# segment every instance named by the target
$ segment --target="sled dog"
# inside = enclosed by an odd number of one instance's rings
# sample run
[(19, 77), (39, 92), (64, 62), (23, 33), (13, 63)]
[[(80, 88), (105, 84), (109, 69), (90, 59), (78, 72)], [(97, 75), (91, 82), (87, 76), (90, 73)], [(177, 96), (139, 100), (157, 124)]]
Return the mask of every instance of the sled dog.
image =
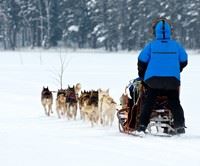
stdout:
[(91, 91), (87, 91), (81, 92), (80, 98), (79, 99), (79, 103), (81, 118), (85, 120), (86, 119), (87, 119), (91, 122), (91, 126), (94, 126), (94, 123), (98, 123), (99, 116), (98, 107), (98, 91), (92, 90)]
[(67, 109), (66, 106), (66, 89), (59, 89), (57, 93), (56, 104), (56, 109), (58, 117), (58, 118), (62, 118), (60, 117), (65, 115), (63, 114), (65, 114)]
[(85, 91), (85, 89), (82, 93), (82, 90), (79, 98), (79, 104), (80, 114), (80, 118), (83, 120), (85, 120), (84, 106), (86, 106), (89, 100), (90, 96), (90, 92), (89, 91)]
[(116, 102), (114, 101), (112, 97), (110, 97), (109, 92), (109, 90), (104, 91), (100, 89), (99, 90), (99, 106), (100, 114), (101, 118), (100, 121), (103, 126), (107, 126), (108, 125), (112, 126), (112, 122), (113, 123), (116, 110), (116, 106), (117, 106)]
[(120, 104), (122, 108), (123, 109), (128, 107), (128, 99), (129, 99), (127, 94), (125, 94), (123, 93), (120, 98)]
[(61, 116), (65, 116), (69, 119), (76, 119), (77, 112), (78, 102), (79, 93), (81, 88), (81, 84), (79, 83), (75, 84), (77, 85), (73, 85), (73, 87), (68, 86), (68, 88), (66, 89), (59, 89), (57, 93), (56, 106), (56, 110), (59, 118), (61, 118)]
[(53, 113), (52, 109), (53, 101), (53, 97), (52, 93), (48, 88), (47, 86), (47, 88), (43, 87), (43, 89), (41, 93), (41, 102), (43, 106), (45, 113), (47, 116), (50, 116), (50, 113)]
[(75, 86), (71, 87), (69, 85), (66, 91), (66, 115), (68, 119), (72, 119), (73, 117), (74, 121), (76, 119), (78, 103), (78, 97)]

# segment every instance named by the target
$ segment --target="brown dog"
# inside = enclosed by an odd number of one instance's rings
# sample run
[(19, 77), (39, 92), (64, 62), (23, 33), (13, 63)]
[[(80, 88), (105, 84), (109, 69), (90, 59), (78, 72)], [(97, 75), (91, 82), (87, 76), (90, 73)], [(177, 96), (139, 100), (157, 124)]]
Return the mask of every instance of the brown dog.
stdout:
[(83, 91), (82, 93), (82, 90), (79, 98), (79, 104), (80, 114), (80, 118), (83, 120), (85, 120), (86, 117), (84, 116), (86, 116), (84, 111), (84, 107), (86, 106), (89, 101), (90, 96), (90, 92), (88, 91)]
[(66, 107), (66, 90), (62, 89), (59, 89), (57, 93), (56, 104), (56, 109), (58, 117), (58, 118), (62, 118), (60, 117), (63, 116), (66, 112), (67, 108)]
[(87, 91), (81, 92), (81, 94), (79, 100), (79, 105), (80, 109), (81, 119), (88, 119), (91, 123), (92, 128), (96, 122), (97, 125), (99, 117), (98, 106), (98, 91), (90, 90), (92, 91)]
[(76, 119), (78, 103), (78, 94), (76, 92), (75, 86), (71, 87), (69, 85), (66, 91), (66, 115), (68, 119), (72, 119), (73, 117), (74, 121)]
[(69, 119), (74, 118), (72, 119), (76, 119), (77, 112), (77, 108), (79, 92), (81, 88), (81, 84), (79, 83), (76, 84), (76, 85), (72, 87), (68, 86), (68, 88), (66, 89), (62, 89), (58, 90), (57, 94), (56, 105), (56, 110), (59, 118), (61, 118), (61, 116), (65, 116)]

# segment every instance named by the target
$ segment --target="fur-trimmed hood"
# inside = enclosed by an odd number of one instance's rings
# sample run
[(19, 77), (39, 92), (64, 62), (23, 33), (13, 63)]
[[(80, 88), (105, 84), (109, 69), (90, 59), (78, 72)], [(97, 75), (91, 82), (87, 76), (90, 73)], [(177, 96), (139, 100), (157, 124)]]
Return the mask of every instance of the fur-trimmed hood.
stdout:
[(171, 33), (171, 28), (168, 22), (163, 20), (159, 21), (156, 25), (155, 30), (156, 39), (170, 39)]

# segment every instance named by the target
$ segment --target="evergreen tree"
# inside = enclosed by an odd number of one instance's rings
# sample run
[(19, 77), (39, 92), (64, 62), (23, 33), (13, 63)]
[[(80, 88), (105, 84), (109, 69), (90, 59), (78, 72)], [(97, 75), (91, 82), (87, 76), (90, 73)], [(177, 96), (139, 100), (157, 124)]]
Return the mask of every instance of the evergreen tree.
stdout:
[(20, 27), (19, 25), (20, 21), (19, 13), (20, 9), (19, 4), (14, 0), (4, 0), (2, 1), (1, 1), (3, 16), (5, 24), (4, 29), (4, 38), (5, 43), (4, 44), (4, 48), (8, 48), (15, 49), (17, 46), (17, 32), (19, 31)]
[(57, 43), (60, 39), (61, 41), (62, 33), (62, 28), (59, 24), (59, 16), (60, 10), (59, 1), (55, 0), (51, 0), (50, 11), (50, 28), (49, 41), (51, 46), (57, 46), (58, 43)]
[(39, 46), (41, 45), (41, 41), (40, 34), (41, 32), (39, 28), (40, 26), (40, 13), (38, 5), (38, 1), (36, 0), (21, 0), (20, 3), (21, 10), (20, 11), (20, 15), (23, 20), (22, 21), (23, 38), (27, 41), (32, 48), (36, 47), (34, 46)]
[(130, 50), (135, 49), (139, 49), (144, 46), (146, 42), (152, 39), (151, 28), (151, 24), (152, 20), (158, 17), (166, 17), (172, 21), (175, 31), (173, 37), (181, 42), (188, 48), (200, 49), (200, 16), (200, 0), (169, 0), (165, 1), (161, 0), (156, 0), (152, 1), (146, 0), (58, 0), (0, 0), (0, 39), (5, 49), (14, 49), (21, 46), (25, 47), (29, 46), (33, 47), (37, 46), (38, 47), (42, 46), (45, 47), (57, 46), (59, 40), (60, 41), (64, 42), (67, 46), (83, 48), (96, 48), (103, 47), (107, 50), (112, 51), (120, 49), (126, 49)]
[(129, 0), (128, 3), (129, 8), (128, 12), (129, 18), (129, 31), (128, 46), (128, 50), (137, 49), (138, 47), (137, 41), (139, 40), (138, 38), (138, 34), (141, 33), (140, 28), (139, 30), (139, 25), (140, 23), (138, 19), (139, 12), (138, 8), (138, 4), (140, 0), (133, 0), (135, 1)]
[(128, 44), (129, 32), (130, 34), (129, 29), (129, 24), (130, 16), (127, 14), (129, 9), (128, 4), (128, 0), (120, 0), (119, 3), (119, 10), (120, 14), (119, 19), (119, 31), (120, 39), (120, 43), (122, 50), (128, 49)]

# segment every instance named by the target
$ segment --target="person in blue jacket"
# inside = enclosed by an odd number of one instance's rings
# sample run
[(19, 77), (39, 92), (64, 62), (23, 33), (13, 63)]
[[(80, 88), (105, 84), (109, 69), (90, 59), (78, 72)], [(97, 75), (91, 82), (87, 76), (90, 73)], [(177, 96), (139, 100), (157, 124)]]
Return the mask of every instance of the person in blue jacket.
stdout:
[(181, 134), (185, 133), (185, 121), (183, 109), (180, 103), (179, 94), (179, 89), (181, 81), (180, 80), (180, 73), (187, 64), (188, 62), (187, 54), (183, 47), (178, 43), (174, 40), (171, 39), (171, 34), (172, 32), (171, 25), (168, 20), (164, 18), (159, 18), (156, 22), (153, 27), (153, 31), (155, 36), (155, 39), (146, 45), (139, 55), (138, 60), (138, 73), (139, 77), (143, 79), (146, 89), (144, 96), (145, 96), (141, 106), (140, 125), (137, 131), (140, 132), (145, 132), (146, 129), (149, 122), (151, 111), (156, 98), (159, 95), (164, 95), (168, 97), (168, 103), (174, 118), (174, 126), (176, 134)]

